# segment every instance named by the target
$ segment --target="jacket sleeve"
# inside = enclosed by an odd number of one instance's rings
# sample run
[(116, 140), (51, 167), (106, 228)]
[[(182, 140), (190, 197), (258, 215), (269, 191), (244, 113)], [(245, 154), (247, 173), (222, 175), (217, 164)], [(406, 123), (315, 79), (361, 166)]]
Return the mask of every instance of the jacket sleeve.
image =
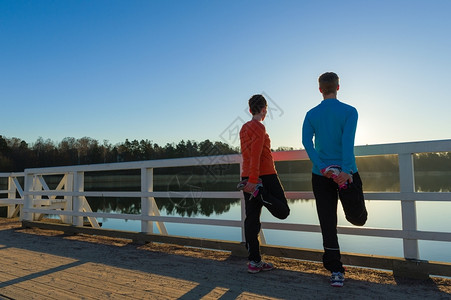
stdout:
[(264, 138), (266, 133), (265, 128), (262, 124), (254, 124), (250, 129), (251, 146), (250, 154), (251, 152), (250, 159), (250, 169), (248, 182), (253, 183), (258, 183), (258, 181), (260, 170), (261, 155), (263, 150), (264, 142)]
[(313, 127), (308, 118), (308, 114), (307, 114), (304, 120), (302, 128), (302, 143), (308, 155), (314, 166), (315, 166), (320, 170), (321, 170), (327, 167), (328, 165), (323, 162), (320, 158), (318, 152), (315, 150), (313, 142), (313, 138), (315, 134), (314, 128)]
[(342, 141), (342, 171), (346, 173), (351, 174), (355, 160), (354, 151), (354, 147), (356, 128), (357, 126), (358, 114), (356, 109), (352, 109), (345, 122), (343, 130)]

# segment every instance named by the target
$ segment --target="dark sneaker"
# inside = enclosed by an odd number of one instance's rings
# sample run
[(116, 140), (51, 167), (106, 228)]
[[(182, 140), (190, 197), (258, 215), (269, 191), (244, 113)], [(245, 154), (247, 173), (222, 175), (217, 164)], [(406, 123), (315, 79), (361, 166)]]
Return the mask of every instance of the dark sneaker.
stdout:
[(345, 278), (344, 277), (344, 273), (338, 272), (332, 272), (330, 279), (330, 282), (331, 286), (336, 287), (343, 287)]
[(249, 261), (248, 266), (248, 272), (251, 273), (257, 273), (261, 271), (268, 271), (274, 269), (274, 267), (272, 263), (268, 263), (263, 261), (258, 262), (258, 263), (253, 261)]

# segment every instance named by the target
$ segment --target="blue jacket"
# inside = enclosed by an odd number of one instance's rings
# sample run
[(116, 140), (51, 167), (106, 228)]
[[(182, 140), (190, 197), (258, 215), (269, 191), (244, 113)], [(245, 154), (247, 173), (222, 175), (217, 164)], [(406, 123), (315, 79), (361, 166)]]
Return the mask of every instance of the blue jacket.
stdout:
[(321, 176), (320, 170), (331, 165), (338, 165), (342, 167), (342, 171), (349, 174), (358, 172), (355, 161), (354, 148), (355, 135), (358, 117), (357, 110), (351, 106), (341, 102), (336, 99), (325, 99), (317, 106), (308, 111), (304, 120), (302, 131), (302, 142), (307, 153), (313, 164), (312, 172)]

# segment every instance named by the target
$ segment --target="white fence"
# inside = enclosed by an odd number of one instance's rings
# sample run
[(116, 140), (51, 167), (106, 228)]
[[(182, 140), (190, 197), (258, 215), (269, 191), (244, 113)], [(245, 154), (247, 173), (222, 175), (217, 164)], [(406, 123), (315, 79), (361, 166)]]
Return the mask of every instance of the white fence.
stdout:
[[(224, 226), (241, 228), (244, 241), (244, 201), (241, 191), (226, 191), (218, 192), (202, 191), (202, 198), (233, 199), (241, 199), (241, 220), (227, 220), (161, 216), (154, 197), (165, 198), (182, 198), (191, 196), (192, 191), (154, 191), (154, 170), (158, 168), (199, 166), (230, 164), (241, 164), (241, 155), (215, 156), (104, 164), (28, 169), (21, 173), (0, 173), (0, 177), (8, 177), (8, 190), (0, 191), (0, 194), (8, 194), (8, 198), (0, 199), (0, 206), (8, 206), (8, 217), (14, 216), (21, 209), (20, 215), (23, 220), (31, 221), (38, 220), (44, 215), (60, 215), (63, 222), (77, 226), (83, 226), (83, 217), (87, 218), (93, 227), (100, 228), (96, 218), (140, 220), (142, 233), (152, 233), (154, 221), (160, 233), (166, 235), (170, 235), (164, 224), (169, 222)], [(416, 201), (451, 201), (451, 192), (415, 192), (413, 154), (429, 152), (444, 152), (451, 151), (451, 140), (359, 146), (355, 148), (356, 156), (397, 155), (399, 159), (400, 192), (365, 193), (365, 200), (401, 201), (402, 229), (359, 228), (338, 226), (339, 234), (355, 235), (403, 239), (404, 257), (410, 259), (419, 259), (418, 240), (442, 241), (451, 242), (451, 232), (434, 232), (417, 230)], [(118, 170), (140, 170), (141, 191), (84, 191), (84, 172), (109, 171)], [(92, 212), (85, 197), (141, 197), (141, 214), (117, 214)], [(262, 222), (262, 229), (314, 232), (320, 232), (319, 225), (277, 222)], [(292, 161), (309, 159), (305, 151), (273, 152), (276, 161)], [(314, 199), (312, 191), (290, 191), (286, 193), (288, 199)], [(51, 191), (43, 177), (49, 175), (58, 175), (63, 176), (57, 187)], [(18, 178), (24, 176), (24, 189), (20, 186)]]
[(15, 217), (19, 214), (20, 210), (23, 206), (24, 193), (21, 185), (19, 182), (18, 178), (23, 178), (25, 173), (0, 173), (0, 178), (7, 178), (8, 182), (7, 183), (7, 190), (0, 190), (0, 195), (7, 195), (7, 198), (0, 198), (0, 207), (7, 207), (7, 217), (10, 218)]

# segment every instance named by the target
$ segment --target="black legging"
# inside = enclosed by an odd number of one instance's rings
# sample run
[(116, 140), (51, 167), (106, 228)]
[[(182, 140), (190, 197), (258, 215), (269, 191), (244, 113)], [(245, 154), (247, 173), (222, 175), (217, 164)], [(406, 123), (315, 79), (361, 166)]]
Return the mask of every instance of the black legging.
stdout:
[(337, 234), (337, 209), (338, 197), (340, 198), (346, 218), (349, 222), (357, 226), (363, 226), (367, 219), (367, 212), (363, 196), (362, 182), (358, 172), (353, 175), (353, 183), (348, 185), (346, 189), (339, 190), (337, 184), (331, 179), (324, 176), (313, 174), (312, 181), (312, 186), (316, 201), (316, 206), (322, 234), (323, 240), (323, 246), (325, 251), (323, 257), (323, 264), (326, 269), (332, 272), (345, 272), (342, 265)]
[[(244, 225), (245, 229), (246, 248), (247, 248), (249, 254), (248, 259), (260, 263), (261, 259), (258, 236), (261, 228), (260, 218), (262, 206), (265, 206), (275, 218), (283, 219), (287, 218), (290, 212), (282, 185), (277, 174), (272, 174), (270, 175), (264, 175), (260, 176), (263, 185), (257, 197), (249, 200), (251, 194), (244, 192), (246, 217)], [(241, 179), (248, 179), (246, 176)]]

